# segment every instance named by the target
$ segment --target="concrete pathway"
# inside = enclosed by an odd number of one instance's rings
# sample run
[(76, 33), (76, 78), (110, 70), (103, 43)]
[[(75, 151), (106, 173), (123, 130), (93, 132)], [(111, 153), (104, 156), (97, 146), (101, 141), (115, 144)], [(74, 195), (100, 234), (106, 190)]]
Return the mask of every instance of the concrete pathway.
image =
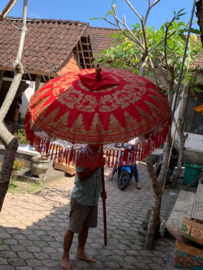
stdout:
[[(14, 194), (8, 193), (5, 200), (0, 222), (0, 270), (59, 270), (62, 251), (62, 244), (64, 232), (68, 224), (69, 206), (71, 191), (73, 187), (74, 177), (70, 178), (65, 178), (50, 185), (39, 194)], [(99, 213), (98, 228), (90, 230), (86, 248), (87, 254), (91, 255), (98, 261), (93, 265), (75, 258), (77, 243), (77, 238), (75, 235), (71, 251), (71, 256), (72, 270), (78, 270), (99, 269), (103, 270), (112, 269), (145, 269), (163, 270), (172, 245), (174, 245), (174, 241), (163, 238), (156, 241), (154, 250), (149, 252), (144, 249), (144, 238), (138, 234), (138, 230), (146, 216), (147, 210), (151, 208), (153, 197), (151, 185), (148, 176), (145, 164), (139, 162), (138, 167), (142, 190), (136, 190), (134, 179), (131, 180), (130, 184), (124, 192), (118, 190), (116, 178), (111, 182), (106, 180), (107, 203), (108, 244), (105, 248), (103, 244), (103, 230), (102, 207), (101, 200), (99, 203)], [(161, 214), (163, 218), (167, 219), (177, 198), (178, 190), (165, 189)], [(111, 170), (107, 169), (105, 170), (106, 179)]]

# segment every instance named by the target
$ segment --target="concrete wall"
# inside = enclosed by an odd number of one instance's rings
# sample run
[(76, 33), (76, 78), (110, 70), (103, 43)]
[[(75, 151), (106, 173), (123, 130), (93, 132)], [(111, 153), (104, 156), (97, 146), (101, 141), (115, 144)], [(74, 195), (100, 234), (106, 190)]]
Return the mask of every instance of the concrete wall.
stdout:
[[(33, 94), (34, 94), (35, 88), (35, 82), (28, 81), (25, 83), (28, 83), (30, 85), (25, 91), (22, 97), (22, 101), (21, 116), (21, 122), (23, 121), (28, 107), (29, 105), (30, 99)], [(44, 83), (42, 83), (41, 82), (40, 87), (42, 87)]]

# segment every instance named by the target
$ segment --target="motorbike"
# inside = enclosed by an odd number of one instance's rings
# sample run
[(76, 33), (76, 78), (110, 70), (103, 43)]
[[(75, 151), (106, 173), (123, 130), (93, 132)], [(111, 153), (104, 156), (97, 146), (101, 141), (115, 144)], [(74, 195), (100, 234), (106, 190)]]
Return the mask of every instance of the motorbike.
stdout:
[(129, 165), (125, 165), (121, 167), (118, 167), (117, 169), (117, 173), (118, 187), (120, 190), (124, 191), (126, 187), (127, 187), (133, 176), (133, 170), (135, 165), (133, 164)]
[[(173, 147), (170, 159), (169, 167), (167, 173), (166, 180), (165, 184), (168, 184), (170, 182), (170, 178), (173, 174), (173, 172), (176, 166), (177, 166), (178, 160), (178, 152), (176, 148), (174, 147)], [(156, 164), (156, 175), (158, 179), (159, 173), (160, 175), (161, 168), (163, 161), (163, 154), (162, 154), (159, 159), (157, 163)]]
[[(129, 165), (124, 165), (121, 167), (120, 168), (117, 164), (117, 174), (118, 188), (123, 191), (124, 191), (126, 187), (127, 187), (133, 176), (133, 172), (135, 164), (127, 164)], [(130, 149), (131, 149), (131, 146), (126, 145), (128, 144), (123, 144), (122, 147), (126, 147)], [(116, 147), (121, 148), (121, 147), (116, 146)]]

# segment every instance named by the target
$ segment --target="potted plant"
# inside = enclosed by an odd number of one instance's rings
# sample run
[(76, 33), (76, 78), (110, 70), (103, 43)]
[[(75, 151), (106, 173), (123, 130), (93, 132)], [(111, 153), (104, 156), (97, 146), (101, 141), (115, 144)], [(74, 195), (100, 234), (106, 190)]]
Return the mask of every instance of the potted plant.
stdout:
[(45, 177), (45, 174), (49, 167), (49, 161), (45, 156), (41, 155), (33, 157), (31, 159), (31, 174), (34, 176), (36, 176), (42, 179), (46, 178)]

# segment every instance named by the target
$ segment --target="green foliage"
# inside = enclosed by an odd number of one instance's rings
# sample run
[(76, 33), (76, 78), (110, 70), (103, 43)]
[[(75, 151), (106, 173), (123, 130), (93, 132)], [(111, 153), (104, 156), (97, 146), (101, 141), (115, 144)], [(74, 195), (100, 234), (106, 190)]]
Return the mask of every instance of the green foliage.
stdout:
[(29, 194), (37, 194), (41, 193), (44, 189), (45, 187), (39, 184), (38, 182), (34, 183), (30, 183), (22, 182), (16, 179), (13, 179), (13, 183), (9, 185), (8, 192), (12, 193), (13, 195), (16, 194), (24, 194), (22, 195)]
[[(166, 54), (168, 66), (174, 67), (175, 78), (178, 78), (182, 63), (185, 48), (186, 36), (188, 29), (188, 25), (179, 19), (185, 14), (183, 9), (177, 12), (174, 12), (174, 17), (171, 22), (167, 22), (158, 29), (151, 27), (146, 27), (146, 34), (149, 54), (148, 55), (148, 59), (156, 59), (159, 64), (163, 65), (166, 61)], [(140, 61), (143, 55), (143, 52), (141, 48), (135, 41), (126, 29), (124, 33), (122, 31), (110, 35), (114, 38), (112, 45), (109, 49), (102, 51), (104, 52), (94, 61), (103, 65), (109, 61), (111, 67), (120, 68), (127, 68), (131, 67), (134, 74), (139, 74), (140, 66)], [(200, 34), (199, 30), (191, 28), (191, 34), (190, 41), (187, 52), (183, 72), (183, 79), (187, 76), (188, 63), (191, 64), (199, 61), (199, 54), (201, 54), (201, 42), (197, 40), (196, 34)], [(143, 40), (143, 31), (141, 25), (138, 23), (133, 26), (132, 32), (143, 46), (145, 47)], [(153, 74), (148, 61), (145, 71), (145, 76), (152, 75)], [(166, 48), (164, 42), (167, 31), (167, 39)]]
[[(16, 158), (15, 158), (12, 170), (12, 176), (16, 175), (18, 173), (16, 172), (24, 168), (25, 162), (21, 161)], [(2, 167), (2, 163), (1, 162), (0, 167)]]
[(16, 158), (14, 161), (12, 172), (12, 174), (13, 176), (17, 174), (17, 170), (18, 171), (24, 168), (25, 163), (24, 162), (19, 160)]
[(199, 81), (198, 83), (197, 78), (196, 76), (192, 77), (193, 76), (188, 76), (190, 91), (191, 94), (193, 95), (198, 94), (202, 94), (203, 92), (203, 91), (199, 86)]
[(17, 138), (19, 142), (19, 143), (24, 144), (28, 144), (28, 142), (26, 138), (25, 130), (23, 129), (18, 129), (18, 131), (14, 134)]

